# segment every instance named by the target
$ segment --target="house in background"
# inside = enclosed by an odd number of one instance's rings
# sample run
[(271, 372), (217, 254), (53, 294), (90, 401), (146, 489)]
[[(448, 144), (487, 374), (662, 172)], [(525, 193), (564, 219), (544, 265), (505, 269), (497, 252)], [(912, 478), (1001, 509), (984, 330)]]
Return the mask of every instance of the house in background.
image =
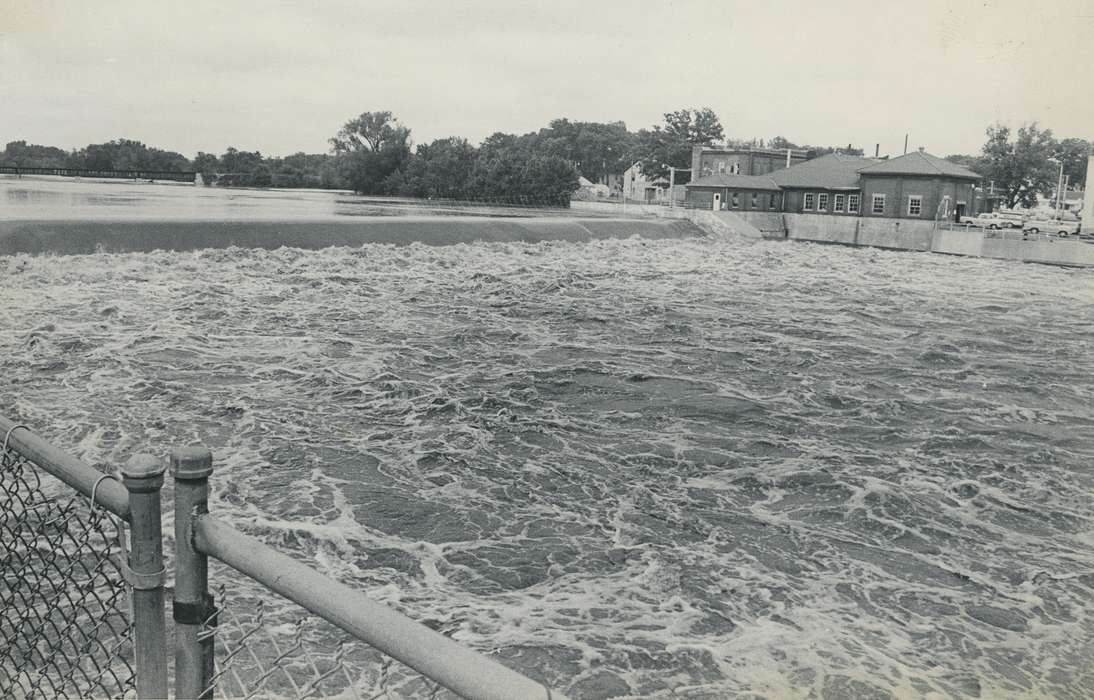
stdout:
[(742, 175), (762, 175), (808, 160), (807, 151), (751, 148), (726, 148), (696, 145), (692, 149), (691, 171), (693, 180), (715, 174)]
[(857, 216), (861, 213), (860, 170), (864, 167), (882, 162), (876, 159), (833, 153), (803, 162), (793, 166), (772, 172), (769, 176), (783, 191), (783, 212), (791, 212)]
[(649, 203), (657, 203), (666, 200), (669, 182), (663, 178), (648, 178), (643, 172), (639, 162), (635, 162), (624, 171), (622, 181), (622, 192), (625, 199)]
[(921, 150), (866, 166), (859, 170), (863, 216), (920, 219), (955, 219), (976, 213), (975, 187), (982, 179), (980, 175), (960, 165), (927, 153)]
[(594, 183), (583, 176), (579, 176), (579, 185), (577, 191), (573, 194), (574, 198), (581, 200), (592, 200), (609, 197), (611, 190), (607, 184), (598, 183)]

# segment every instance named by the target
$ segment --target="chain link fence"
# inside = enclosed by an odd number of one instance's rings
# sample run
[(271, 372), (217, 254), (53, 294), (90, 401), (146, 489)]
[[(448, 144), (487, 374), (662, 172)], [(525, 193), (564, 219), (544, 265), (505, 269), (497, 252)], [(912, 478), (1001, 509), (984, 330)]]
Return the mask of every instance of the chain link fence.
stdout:
[[(442, 632), (416, 622), (207, 515), (208, 478), (212, 470), (211, 452), (203, 447), (172, 451), (175, 511), (174, 588), (165, 590), (166, 569), (161, 548), (161, 490), (165, 465), (151, 454), (134, 455), (122, 468), (119, 482), (50, 446), (28, 430), (9, 450), (10, 434), (20, 426), (0, 417), (0, 429), (8, 428), (0, 450), (0, 698), (165, 698), (172, 683), (179, 697), (224, 698), (454, 698), (455, 694), (487, 700), (558, 697), (545, 686), (453, 641)], [(172, 595), (173, 635), (165, 629), (164, 596)], [(175, 668), (168, 665), (167, 637), (174, 637)], [(127, 549), (125, 521), (132, 523), (131, 549)]]
[(204, 622), (201, 638), (215, 638), (215, 670), (205, 695), (226, 700), (244, 698), (276, 698), (293, 699), (334, 697), (356, 700), (393, 700), (407, 698), (446, 700), (459, 697), (432, 681), (363, 643), (352, 639), (325, 620), (311, 615), (291, 602), (275, 598), (257, 598), (243, 591), (248, 588), (229, 567), (219, 566), (209, 576), (220, 583), (214, 592), (216, 612)]
[(119, 563), (122, 554), (124, 533), (120, 521), (82, 496), (69, 496), (72, 491), (5, 444), (0, 455), (0, 670), (0, 698), (134, 697), (133, 636), (126, 587)]

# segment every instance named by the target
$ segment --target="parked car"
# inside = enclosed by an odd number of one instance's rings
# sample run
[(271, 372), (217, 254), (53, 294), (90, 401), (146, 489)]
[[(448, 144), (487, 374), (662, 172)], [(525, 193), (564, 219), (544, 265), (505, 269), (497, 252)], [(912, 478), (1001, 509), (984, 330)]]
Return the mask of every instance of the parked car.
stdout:
[(1049, 220), (1030, 220), (1025, 223), (1022, 230), (1032, 233), (1046, 233), (1055, 234), (1062, 236), (1077, 235), (1079, 232), (1079, 221)]
[(962, 223), (969, 223), (973, 225), (991, 229), (1017, 228), (1022, 226), (1022, 222), (1019, 217), (1017, 221), (1010, 215), (1005, 215), (998, 213), (983, 213), (975, 217), (962, 217)]

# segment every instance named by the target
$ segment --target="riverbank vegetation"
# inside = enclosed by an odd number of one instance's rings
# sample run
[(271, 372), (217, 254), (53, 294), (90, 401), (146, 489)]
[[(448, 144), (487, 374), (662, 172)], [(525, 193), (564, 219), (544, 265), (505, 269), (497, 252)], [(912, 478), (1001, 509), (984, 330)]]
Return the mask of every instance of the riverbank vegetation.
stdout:
[[(520, 135), (496, 132), (476, 145), (456, 135), (414, 145), (410, 128), (389, 111), (370, 111), (348, 120), (330, 140), (330, 152), (275, 157), (230, 147), (220, 154), (199, 152), (192, 158), (125, 138), (71, 150), (19, 141), (9, 142), (0, 154), (0, 166), (55, 167), (109, 170), (197, 171), (208, 186), (350, 189), (362, 194), (504, 202), (519, 204), (565, 205), (578, 187), (580, 177), (618, 189), (623, 172), (637, 162), (647, 177), (668, 177), (669, 166), (685, 170), (676, 174), (676, 183), (687, 182), (693, 145), (721, 142), (730, 146), (806, 150), (812, 157), (837, 150), (861, 156), (862, 150), (797, 144), (780, 135), (767, 140), (726, 138), (718, 116), (709, 108), (676, 110), (665, 114), (663, 124), (633, 132), (622, 122), (585, 122), (559, 118), (537, 131)], [(1008, 206), (1031, 206), (1056, 187), (1061, 162), (1072, 189), (1084, 185), (1086, 158), (1092, 144), (1076, 137), (1059, 140), (1033, 122), (1012, 132), (1005, 124), (988, 127), (987, 140), (979, 154), (947, 156), (983, 175), (1004, 195)]]

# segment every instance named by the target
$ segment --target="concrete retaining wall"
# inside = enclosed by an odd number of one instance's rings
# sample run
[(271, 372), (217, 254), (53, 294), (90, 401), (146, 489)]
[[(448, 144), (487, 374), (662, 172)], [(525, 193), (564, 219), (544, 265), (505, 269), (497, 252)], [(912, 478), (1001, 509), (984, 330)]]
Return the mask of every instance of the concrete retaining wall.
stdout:
[(787, 237), (794, 240), (798, 240), (855, 245), (857, 241), (858, 217), (841, 217), (805, 214), (787, 213), (785, 217), (787, 229)]
[(1094, 244), (1072, 239), (1039, 238), (1028, 240), (1021, 239), (1020, 234), (1009, 234), (989, 236), (977, 231), (936, 231), (933, 238), (931, 250), (938, 253), (1011, 260), (1069, 266), (1094, 267)]
[(315, 249), (334, 246), (358, 246), (368, 243), (443, 245), (474, 241), (535, 242), (551, 240), (575, 241), (636, 236), (653, 239), (697, 237), (705, 232), (693, 223), (686, 220), (620, 219), (444, 217), (357, 217), (344, 220), (267, 222), (257, 221), (0, 221), (0, 254), (86, 254), (98, 252), (145, 252), (155, 250), (189, 250), (235, 246), (274, 249), (282, 246)]
[(742, 211), (740, 212), (732, 212), (765, 234), (777, 234), (777, 237), (785, 237), (787, 232), (786, 225), (782, 213)]
[(924, 221), (869, 218), (855, 218), (859, 223), (856, 243), (859, 245), (884, 248), (923, 251), (931, 250), (932, 237), (935, 229), (934, 221)]

